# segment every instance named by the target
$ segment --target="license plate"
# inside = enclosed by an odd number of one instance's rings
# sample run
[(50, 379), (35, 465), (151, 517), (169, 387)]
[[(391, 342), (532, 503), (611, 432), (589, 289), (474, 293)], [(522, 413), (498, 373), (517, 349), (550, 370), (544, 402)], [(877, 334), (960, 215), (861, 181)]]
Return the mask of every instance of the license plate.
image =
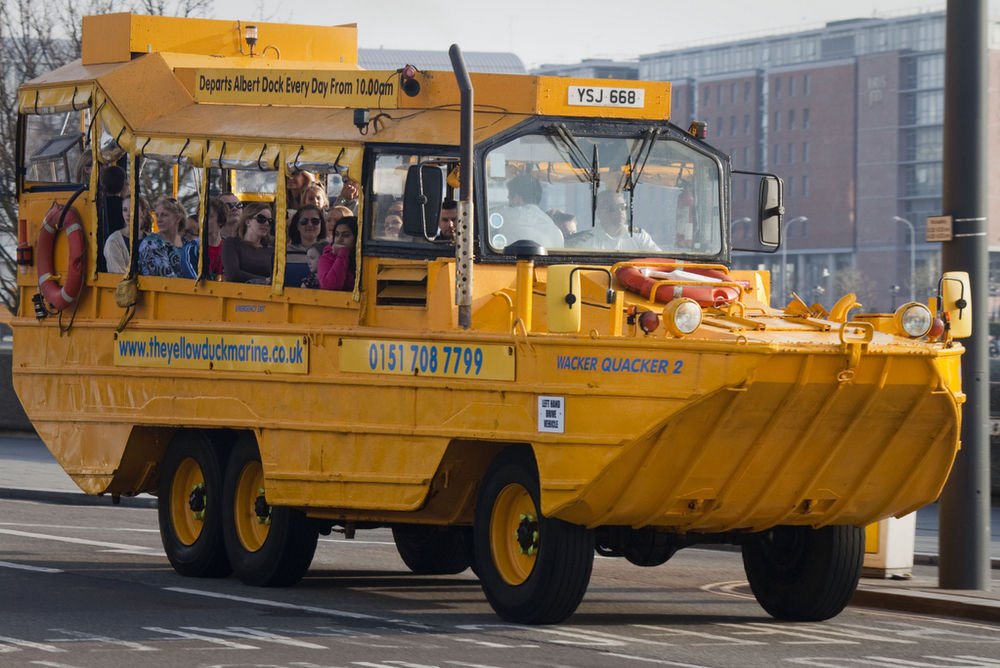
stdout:
[(592, 106), (626, 108), (643, 108), (645, 90), (641, 88), (597, 87), (570, 86), (568, 90), (568, 106)]

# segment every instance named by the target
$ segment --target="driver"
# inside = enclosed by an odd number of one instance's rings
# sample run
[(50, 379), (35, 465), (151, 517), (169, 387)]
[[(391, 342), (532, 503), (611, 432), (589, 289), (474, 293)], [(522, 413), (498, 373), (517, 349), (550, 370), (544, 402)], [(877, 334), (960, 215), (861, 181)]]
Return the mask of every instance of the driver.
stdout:
[(596, 210), (598, 225), (591, 229), (579, 233), (574, 239), (576, 247), (603, 250), (636, 251), (659, 251), (660, 249), (647, 232), (634, 226), (631, 235), (629, 234), (627, 205), (621, 193), (605, 190), (598, 195)]
[(501, 217), (501, 223), (498, 230), (505, 240), (504, 246), (519, 240), (531, 240), (546, 248), (562, 248), (564, 244), (563, 234), (555, 223), (539, 206), (542, 198), (542, 188), (540, 183), (530, 175), (522, 174), (513, 178), (507, 183), (508, 193), (508, 206), (501, 207), (496, 211)]

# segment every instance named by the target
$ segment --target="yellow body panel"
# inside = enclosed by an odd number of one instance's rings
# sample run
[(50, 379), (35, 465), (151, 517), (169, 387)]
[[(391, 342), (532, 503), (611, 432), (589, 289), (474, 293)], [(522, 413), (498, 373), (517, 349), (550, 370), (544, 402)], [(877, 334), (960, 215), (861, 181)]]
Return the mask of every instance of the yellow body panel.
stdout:
[[(268, 504), (297, 507), (330, 520), (470, 523), (477, 488), (491, 459), (506, 446), (528, 445), (539, 467), (542, 513), (586, 526), (650, 526), (697, 532), (763, 529), (778, 524), (857, 524), (905, 513), (937, 498), (958, 448), (961, 347), (948, 341), (912, 341), (888, 333), (881, 317), (852, 323), (795, 304), (783, 311), (767, 307), (770, 284), (766, 272), (737, 272), (739, 302), (704, 309), (702, 326), (684, 338), (639, 330), (634, 313), (664, 308), (613, 283), (609, 305), (607, 272), (590, 268), (549, 270), (532, 264), (476, 264), (470, 330), (458, 327), (455, 258), (361, 257), (357, 290), (340, 292), (267, 285), (140, 277), (134, 316), (124, 325), (115, 294), (121, 276), (96, 273), (96, 210), (89, 192), (76, 201), (90, 247), (87, 283), (78, 304), (57, 317), (36, 320), (31, 305), (38, 278), (33, 269), (18, 276), (22, 308), (14, 319), (14, 385), (41, 437), (72, 478), (89, 494), (154, 492), (167, 443), (178, 429), (252, 433), (260, 449)], [(235, 22), (181, 22), (115, 14), (85, 25), (85, 60), (42, 76), (20, 92), (21, 110), (33, 114), (33, 97), (53, 109), (75, 104), (74, 86), (85, 86), (91, 110), (130, 154), (174, 155), (195, 166), (216, 166), (228, 160), (293, 170), (297, 161), (335, 162), (360, 176), (368, 143), (458, 145), (459, 100), (452, 73), (422, 72), (418, 97), (390, 94), (382, 108), (392, 111), (366, 136), (353, 125), (353, 109), (315, 107), (307, 100), (204, 96), (197, 92), (197, 76), (288, 76), (297, 67), (338, 77), (356, 64), (352, 28), (260, 27), (261, 43), (280, 40), (280, 64), (240, 54)], [(475, 140), (483, 141), (537, 115), (661, 119), (669, 117), (669, 84), (477, 74)], [(45, 210), (68, 197), (68, 191), (21, 192), (20, 211), (34, 244)], [(67, 242), (59, 234), (54, 255), (57, 272), (68, 268)], [(571, 314), (548, 315), (562, 305), (570, 285), (577, 300)], [(524, 499), (512, 492), (506, 506), (514, 518)], [(109, 33), (106, 43), (93, 39), (94, 27)], [(614, 90), (617, 107), (600, 106)], [(156, 86), (158, 97), (135, 93)]]

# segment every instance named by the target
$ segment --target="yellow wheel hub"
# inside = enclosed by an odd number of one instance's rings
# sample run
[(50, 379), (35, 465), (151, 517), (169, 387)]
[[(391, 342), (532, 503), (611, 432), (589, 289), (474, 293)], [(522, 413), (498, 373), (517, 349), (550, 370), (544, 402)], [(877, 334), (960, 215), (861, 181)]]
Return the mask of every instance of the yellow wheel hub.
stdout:
[(491, 514), (490, 531), (490, 543), (492, 556), (499, 574), (507, 584), (514, 586), (524, 583), (532, 573), (537, 557), (539, 542), (539, 535), (537, 511), (528, 490), (519, 484), (513, 483), (503, 488), (495, 500)]
[(191, 458), (185, 458), (179, 464), (171, 486), (169, 502), (170, 506), (171, 522), (178, 540), (185, 546), (191, 546), (198, 540), (203, 529), (207, 496), (204, 474), (198, 462)]
[(236, 533), (243, 547), (250, 552), (257, 552), (264, 544), (269, 534), (270, 522), (270, 507), (266, 503), (264, 496), (262, 467), (260, 462), (249, 462), (242, 469), (236, 487), (234, 503), (234, 513)]

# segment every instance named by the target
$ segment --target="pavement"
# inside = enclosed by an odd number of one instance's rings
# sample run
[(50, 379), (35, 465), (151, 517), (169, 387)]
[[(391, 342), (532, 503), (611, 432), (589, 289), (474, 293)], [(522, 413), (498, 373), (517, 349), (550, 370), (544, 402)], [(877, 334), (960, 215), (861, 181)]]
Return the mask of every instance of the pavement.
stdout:
[[(988, 590), (966, 590), (940, 588), (938, 566), (939, 516), (937, 504), (932, 504), (917, 512), (914, 563), (911, 577), (886, 579), (863, 578), (851, 605), (918, 613), (941, 615), (986, 621), (1000, 622), (1000, 507), (991, 508), (991, 540), (990, 547), (992, 588)], [(98, 497), (85, 495), (61, 468), (38, 437), (31, 433), (9, 433), (0, 433), (0, 499), (28, 500), (47, 503), (78, 505), (111, 505), (115, 501), (107, 496)], [(137, 507), (156, 507), (156, 498), (148, 495), (119, 499), (122, 505)]]

